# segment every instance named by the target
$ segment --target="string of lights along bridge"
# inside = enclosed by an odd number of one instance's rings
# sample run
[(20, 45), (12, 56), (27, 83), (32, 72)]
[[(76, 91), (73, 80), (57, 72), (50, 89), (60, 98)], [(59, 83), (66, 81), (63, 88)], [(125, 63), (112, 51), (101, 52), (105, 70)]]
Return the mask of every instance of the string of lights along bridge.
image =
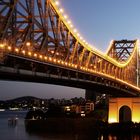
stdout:
[[(99, 51), (94, 47), (88, 43), (86, 41), (79, 33), (61, 7), (59, 1), (51, 0), (34, 0), (30, 1), (20, 0), (17, 1), (13, 0), (2, 0), (0, 3), (0, 62), (1, 66), (0, 71), (1, 75), (1, 79), (10, 79), (15, 80), (39, 82), (56, 84), (61, 85), (65, 85), (74, 87), (78, 87), (86, 89), (89, 88), (97, 88), (99, 86), (104, 87), (103, 90), (110, 89), (113, 91), (115, 88), (118, 94), (118, 90), (122, 94), (132, 96), (139, 96), (140, 91), (139, 86), (139, 42), (138, 40), (115, 40), (111, 41), (108, 49), (106, 54), (104, 54)], [(87, 85), (91, 85), (90, 87)]]

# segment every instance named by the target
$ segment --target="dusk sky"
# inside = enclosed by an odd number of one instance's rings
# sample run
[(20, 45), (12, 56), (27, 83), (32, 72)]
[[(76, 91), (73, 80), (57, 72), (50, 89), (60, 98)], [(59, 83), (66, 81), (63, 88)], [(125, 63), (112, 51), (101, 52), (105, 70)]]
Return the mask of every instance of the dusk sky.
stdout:
[[(114, 39), (116, 40), (127, 39), (140, 39), (140, 0), (59, 0), (60, 4), (60, 7), (64, 9), (65, 13), (67, 14), (69, 18), (72, 22), (75, 27), (87, 42), (94, 45), (95, 47), (105, 53), (105, 51), (106, 51), (110, 41)], [(84, 97), (85, 90), (77, 89), (67, 87), (63, 87), (54, 85), (40, 84), (19, 82), (14, 82), (0, 81), (0, 87), (1, 91), (0, 96), (0, 100), (9, 99), (22, 96), (34, 96), (44, 98), (69, 98), (73, 97), (80, 96)]]

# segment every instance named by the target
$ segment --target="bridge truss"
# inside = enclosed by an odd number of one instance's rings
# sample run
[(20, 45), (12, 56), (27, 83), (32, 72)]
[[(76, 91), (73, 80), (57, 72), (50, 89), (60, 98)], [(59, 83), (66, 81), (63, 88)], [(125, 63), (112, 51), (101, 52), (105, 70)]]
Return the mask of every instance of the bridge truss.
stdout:
[[(46, 74), (42, 76), (48, 77), (54, 80), (57, 76), (57, 83), (62, 80), (66, 79), (71, 80), (75, 80), (77, 84), (79, 80), (80, 81), (90, 83), (96, 83), (96, 85), (103, 85), (107, 87), (109, 86), (116, 89), (124, 91), (131, 92), (131, 96), (135, 91), (136, 95), (140, 92), (138, 85), (138, 40), (130, 40), (112, 41), (109, 48), (107, 53), (103, 54), (92, 48), (80, 36), (77, 32), (73, 27), (70, 21), (68, 20), (66, 15), (63, 15), (63, 10), (59, 8), (57, 1), (49, 0), (0, 0), (0, 50), (1, 74), (1, 78), (7, 75), (7, 78), (13, 75), (9, 74), (11, 73), (17, 74), (12, 77), (14, 80), (20, 74), (19, 80), (21, 77), (26, 81), (21, 75), (29, 75), (28, 71), (32, 71), (32, 75), (37, 76), (37, 75)], [(69, 83), (74, 87), (73, 82)], [(80, 87), (80, 82), (76, 87)], [(33, 77), (31, 81), (35, 80)], [(63, 83), (64, 85), (68, 83)]]

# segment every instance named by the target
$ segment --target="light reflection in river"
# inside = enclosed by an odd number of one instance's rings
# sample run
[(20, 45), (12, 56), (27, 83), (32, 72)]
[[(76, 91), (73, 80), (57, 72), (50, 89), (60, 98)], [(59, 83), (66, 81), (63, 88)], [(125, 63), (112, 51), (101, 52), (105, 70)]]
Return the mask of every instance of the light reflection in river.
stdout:
[[(99, 136), (95, 135), (94, 130), (92, 134), (63, 134), (45, 133), (33, 133), (35, 132), (30, 133), (26, 131), (24, 123), (24, 118), (26, 114), (26, 112), (17, 112), (19, 111), (13, 112), (6, 111), (4, 112), (0, 112), (0, 140), (140, 140), (140, 134), (138, 135), (134, 135), (130, 134), (126, 135), (117, 135), (119, 136), (111, 135), (101, 135)], [(16, 114), (18, 118), (18, 122), (16, 125), (12, 126), (13, 125), (8, 125), (8, 118), (16, 116)]]

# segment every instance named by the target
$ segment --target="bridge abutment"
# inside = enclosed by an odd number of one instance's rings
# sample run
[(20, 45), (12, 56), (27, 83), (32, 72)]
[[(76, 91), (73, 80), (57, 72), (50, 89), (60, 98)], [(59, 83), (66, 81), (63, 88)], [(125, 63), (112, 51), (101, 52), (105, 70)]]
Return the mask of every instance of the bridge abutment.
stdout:
[(109, 101), (109, 109), (108, 122), (111, 123), (116, 123), (116, 122), (118, 123), (124, 121), (122, 122), (130, 121), (138, 123), (140, 122), (140, 98), (110, 98)]

